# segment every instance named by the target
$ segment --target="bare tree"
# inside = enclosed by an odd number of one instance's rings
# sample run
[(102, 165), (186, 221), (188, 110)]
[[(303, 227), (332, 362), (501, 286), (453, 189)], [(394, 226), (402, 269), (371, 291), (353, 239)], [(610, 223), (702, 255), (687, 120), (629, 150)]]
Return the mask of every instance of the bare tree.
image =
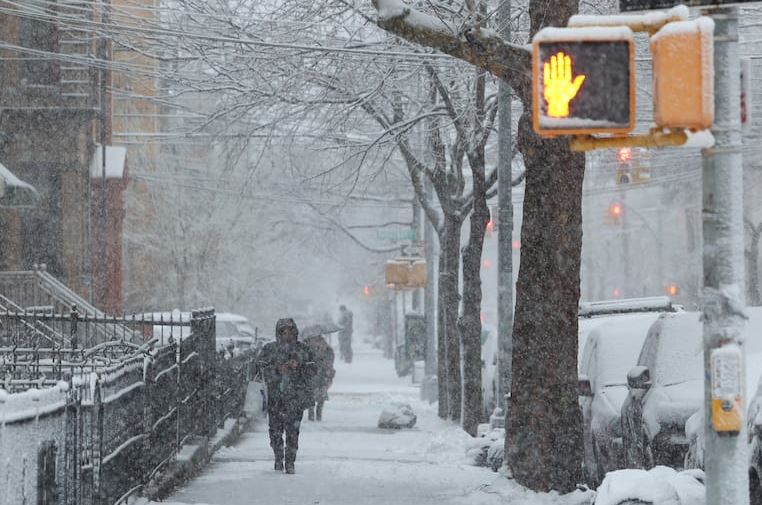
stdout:
[[(490, 31), (471, 25), (456, 32), (440, 19), (445, 13), (433, 16), (411, 8), (399, 0), (372, 0), (379, 13), (378, 23), (382, 28), (413, 42), (432, 47), (469, 62), (507, 81), (525, 106), (520, 120), (518, 142), (527, 171), (521, 241), (522, 245), (514, 327), (513, 374), (511, 405), (506, 441), (506, 459), (519, 483), (536, 490), (570, 491), (581, 479), (581, 420), (577, 402), (577, 319), (581, 246), (581, 205), (584, 156), (571, 152), (566, 140), (542, 140), (532, 130), (530, 113), (532, 109), (530, 52), (526, 48), (508, 43)], [(571, 15), (577, 12), (578, 4), (575, 0), (529, 1), (530, 36), (546, 25), (564, 26)]]

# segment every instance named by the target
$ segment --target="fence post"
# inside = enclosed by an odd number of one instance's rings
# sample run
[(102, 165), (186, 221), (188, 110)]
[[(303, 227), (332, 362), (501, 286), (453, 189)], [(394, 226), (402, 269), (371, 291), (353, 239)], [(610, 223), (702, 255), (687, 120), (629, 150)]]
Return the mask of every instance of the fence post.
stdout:
[(142, 444), (143, 448), (141, 452), (143, 462), (141, 466), (143, 470), (141, 481), (146, 482), (148, 477), (154, 466), (153, 461), (151, 444), (154, 419), (152, 405), (152, 392), (155, 379), (155, 374), (154, 359), (150, 356), (144, 357), (143, 378), (144, 385), (143, 392), (143, 432), (144, 436)]
[(215, 349), (215, 321), (214, 308), (205, 310), (193, 311), (191, 323), (191, 334), (196, 335), (198, 350), (200, 357), (202, 381), (203, 386), (202, 393), (203, 426), (200, 434), (211, 438), (216, 432), (216, 377), (214, 349)]
[(93, 482), (93, 496), (95, 505), (102, 505), (102, 476), (101, 472), (102, 468), (103, 452), (103, 420), (104, 414), (103, 409), (101, 381), (99, 376), (95, 383), (95, 387), (93, 393), (93, 417), (91, 425), (93, 432), (93, 453), (92, 462), (93, 468), (92, 472)]

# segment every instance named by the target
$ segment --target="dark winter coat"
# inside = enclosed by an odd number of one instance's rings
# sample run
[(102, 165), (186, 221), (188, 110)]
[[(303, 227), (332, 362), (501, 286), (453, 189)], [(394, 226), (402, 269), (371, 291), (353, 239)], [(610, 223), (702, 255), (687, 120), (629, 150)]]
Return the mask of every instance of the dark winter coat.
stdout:
[(339, 318), (338, 324), (341, 328), (339, 335), (339, 339), (351, 339), (353, 332), (353, 313), (349, 309), (345, 309), (347, 310), (342, 311)]
[[(279, 342), (272, 342), (264, 345), (258, 361), (266, 383), (268, 395), (268, 409), (274, 409), (281, 412), (300, 412), (314, 404), (313, 387), (313, 382), (317, 370), (315, 360), (309, 347), (301, 342), (296, 342), (291, 345)], [(293, 360), (297, 367), (284, 371), (281, 366)]]
[(316, 365), (316, 374), (313, 383), (313, 387), (316, 401), (324, 400), (327, 396), (327, 392), (333, 381), (335, 374), (334, 364), (335, 358), (335, 354), (332, 348), (321, 335), (307, 337), (304, 342), (311, 350), (315, 359)]

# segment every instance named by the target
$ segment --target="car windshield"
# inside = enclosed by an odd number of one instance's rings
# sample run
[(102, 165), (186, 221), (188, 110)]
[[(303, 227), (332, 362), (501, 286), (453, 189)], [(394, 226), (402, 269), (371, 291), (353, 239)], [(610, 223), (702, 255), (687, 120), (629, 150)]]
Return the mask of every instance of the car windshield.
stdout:
[(676, 324), (665, 323), (660, 336), (656, 360), (656, 369), (655, 382), (662, 385), (669, 385), (692, 380), (697, 380), (703, 378), (703, 362), (702, 329), (697, 317), (686, 321), (681, 321)]
[(219, 319), (216, 323), (216, 338), (226, 338), (238, 336), (238, 330), (235, 324), (231, 322), (227, 321), (219, 321)]
[(236, 322), (235, 325), (238, 332), (240, 334), (243, 336), (251, 337), (255, 336), (255, 329), (247, 322)]

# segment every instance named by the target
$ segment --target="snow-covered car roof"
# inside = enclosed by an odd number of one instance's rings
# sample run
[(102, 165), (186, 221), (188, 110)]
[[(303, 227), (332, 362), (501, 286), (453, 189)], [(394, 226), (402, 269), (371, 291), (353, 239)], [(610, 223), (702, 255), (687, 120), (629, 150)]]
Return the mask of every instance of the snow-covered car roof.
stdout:
[(220, 312), (216, 313), (216, 317), (217, 321), (228, 322), (250, 322), (247, 318), (241, 315), (232, 313)]

